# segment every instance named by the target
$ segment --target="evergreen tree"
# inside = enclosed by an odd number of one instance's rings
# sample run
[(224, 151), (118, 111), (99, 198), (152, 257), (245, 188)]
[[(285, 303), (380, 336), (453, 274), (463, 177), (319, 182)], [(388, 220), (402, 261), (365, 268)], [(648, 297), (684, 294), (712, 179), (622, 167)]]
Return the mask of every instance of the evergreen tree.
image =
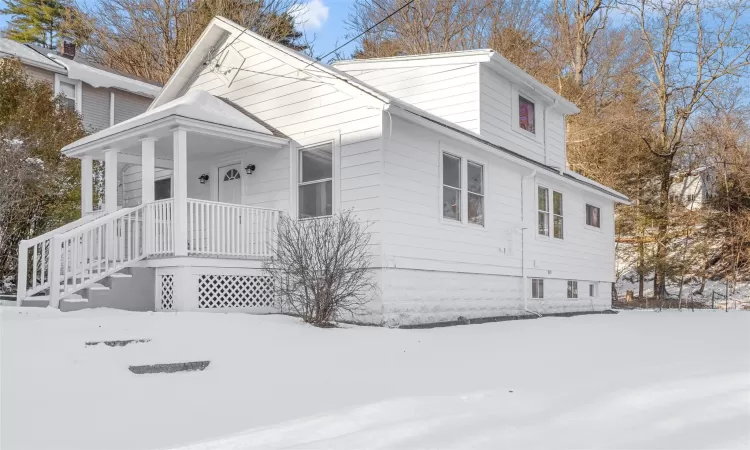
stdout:
[(8, 38), (25, 43), (35, 43), (50, 49), (54, 49), (58, 40), (62, 37), (67, 15), (72, 8), (67, 0), (5, 0), (5, 8), (0, 9), (0, 13), (12, 16), (6, 29), (2, 32)]

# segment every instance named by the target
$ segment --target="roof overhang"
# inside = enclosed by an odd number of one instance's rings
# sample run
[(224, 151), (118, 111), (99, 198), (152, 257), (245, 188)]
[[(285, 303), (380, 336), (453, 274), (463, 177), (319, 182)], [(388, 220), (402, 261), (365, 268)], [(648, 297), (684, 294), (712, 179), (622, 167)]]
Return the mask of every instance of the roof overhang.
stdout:
[(179, 129), (223, 139), (246, 143), (254, 146), (272, 148), (282, 148), (288, 145), (289, 139), (195, 119), (176, 115), (170, 115), (165, 117), (95, 139), (88, 141), (84, 138), (68, 145), (61, 150), (63, 154), (70, 157), (79, 157), (83, 155), (91, 155), (97, 157), (102, 152), (108, 149), (121, 149), (135, 145), (138, 141), (148, 138), (160, 139), (169, 136), (174, 130)]

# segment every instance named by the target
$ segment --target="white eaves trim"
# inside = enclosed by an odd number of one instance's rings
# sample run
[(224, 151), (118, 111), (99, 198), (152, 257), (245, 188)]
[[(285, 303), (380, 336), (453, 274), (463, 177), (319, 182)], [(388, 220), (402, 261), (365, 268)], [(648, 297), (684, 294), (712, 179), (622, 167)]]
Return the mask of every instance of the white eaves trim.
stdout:
[(67, 77), (80, 80), (96, 88), (114, 88), (140, 95), (152, 98), (156, 97), (161, 89), (160, 87), (152, 84), (92, 67), (55, 54), (47, 54), (48, 57), (67, 69)]

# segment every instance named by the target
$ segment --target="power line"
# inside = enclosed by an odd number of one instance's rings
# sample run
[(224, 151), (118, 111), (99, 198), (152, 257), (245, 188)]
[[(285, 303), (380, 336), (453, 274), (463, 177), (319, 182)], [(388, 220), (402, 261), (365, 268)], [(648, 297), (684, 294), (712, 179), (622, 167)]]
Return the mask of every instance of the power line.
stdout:
[[(318, 63), (319, 62), (359, 38), (370, 31), (386, 21), (407, 7), (416, 0), (410, 0), (399, 8), (384, 18), (379, 21), (356, 36), (352, 38), (345, 43), (337, 47), (330, 52), (322, 56), (315, 59)], [(305, 68), (306, 68), (313, 64), (311, 61)]]

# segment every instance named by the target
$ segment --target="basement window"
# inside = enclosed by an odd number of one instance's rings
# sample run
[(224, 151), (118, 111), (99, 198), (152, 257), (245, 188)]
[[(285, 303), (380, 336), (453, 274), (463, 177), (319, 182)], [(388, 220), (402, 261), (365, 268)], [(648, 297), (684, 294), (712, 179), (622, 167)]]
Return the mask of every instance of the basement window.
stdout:
[(532, 278), (532, 298), (537, 299), (544, 299), (544, 279), (538, 278)]
[(578, 290), (577, 281), (573, 280), (569, 280), (567, 283), (567, 298), (570, 299), (577, 299), (578, 297)]

